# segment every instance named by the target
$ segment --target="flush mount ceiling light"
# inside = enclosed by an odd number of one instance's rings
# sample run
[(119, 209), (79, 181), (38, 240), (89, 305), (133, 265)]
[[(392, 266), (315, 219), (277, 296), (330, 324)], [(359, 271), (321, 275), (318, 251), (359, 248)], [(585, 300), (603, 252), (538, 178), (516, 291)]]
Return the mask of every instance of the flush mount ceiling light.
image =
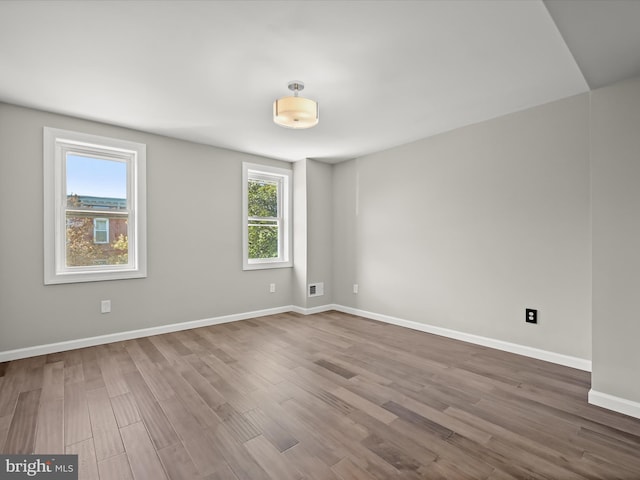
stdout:
[(318, 105), (315, 101), (298, 96), (299, 92), (304, 89), (304, 83), (300, 81), (290, 81), (287, 87), (294, 92), (294, 96), (283, 97), (275, 101), (273, 105), (273, 118), (275, 123), (284, 127), (298, 129), (303, 129), (312, 127), (318, 124), (319, 119), (318, 112)]

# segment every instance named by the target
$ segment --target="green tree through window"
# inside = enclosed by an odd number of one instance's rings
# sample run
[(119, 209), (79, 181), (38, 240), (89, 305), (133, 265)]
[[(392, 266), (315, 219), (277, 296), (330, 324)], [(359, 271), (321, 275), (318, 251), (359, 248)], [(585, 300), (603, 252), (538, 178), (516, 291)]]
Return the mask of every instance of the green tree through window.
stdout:
[(277, 258), (279, 254), (279, 224), (278, 220), (279, 204), (278, 182), (250, 179), (248, 183), (248, 214), (249, 218), (248, 229), (248, 246), (250, 259), (269, 258)]

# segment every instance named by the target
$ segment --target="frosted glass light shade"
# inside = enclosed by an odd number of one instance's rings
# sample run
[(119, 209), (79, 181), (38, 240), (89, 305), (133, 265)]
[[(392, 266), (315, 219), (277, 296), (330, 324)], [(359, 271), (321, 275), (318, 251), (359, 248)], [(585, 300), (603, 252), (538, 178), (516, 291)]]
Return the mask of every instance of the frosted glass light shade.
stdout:
[(318, 113), (318, 105), (315, 101), (301, 97), (290, 96), (281, 98), (275, 101), (273, 105), (273, 114), (274, 122), (279, 125), (290, 128), (299, 129), (309, 128), (317, 125), (319, 120)]

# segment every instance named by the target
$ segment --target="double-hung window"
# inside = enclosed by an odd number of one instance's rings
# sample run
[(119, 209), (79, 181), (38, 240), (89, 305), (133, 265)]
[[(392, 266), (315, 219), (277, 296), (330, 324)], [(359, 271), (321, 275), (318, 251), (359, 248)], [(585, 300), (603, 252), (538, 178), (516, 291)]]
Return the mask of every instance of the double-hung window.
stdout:
[(44, 278), (45, 284), (69, 283), (146, 277), (146, 146), (139, 143), (45, 127), (44, 132), (44, 251), (45, 255)]
[(243, 210), (244, 214), (243, 241), (243, 253), (244, 257), (243, 266), (244, 270), (287, 267), (292, 266), (291, 253), (291, 170), (254, 164), (243, 163)]
[(93, 240), (95, 244), (109, 244), (109, 218), (94, 218), (94, 229)]

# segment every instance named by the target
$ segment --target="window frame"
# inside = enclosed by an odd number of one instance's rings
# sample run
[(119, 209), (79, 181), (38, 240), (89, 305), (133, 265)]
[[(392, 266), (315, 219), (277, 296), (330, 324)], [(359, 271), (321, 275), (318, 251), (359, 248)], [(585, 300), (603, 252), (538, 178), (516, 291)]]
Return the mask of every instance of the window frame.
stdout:
[[(242, 187), (242, 197), (243, 233), (242, 237), (243, 245), (243, 270), (251, 270), (293, 267), (292, 254), (292, 169), (243, 162)], [(251, 219), (248, 214), (248, 181), (252, 178), (278, 182), (278, 217), (258, 217), (264, 219), (276, 221), (278, 229), (278, 257), (274, 258), (254, 259), (249, 259), (249, 235), (248, 230)]]
[[(44, 285), (114, 280), (136, 278), (143, 278), (147, 276), (146, 231), (146, 144), (44, 126), (43, 132), (44, 214)], [(119, 265), (66, 266), (66, 213), (68, 208), (66, 186), (66, 153), (71, 153), (94, 158), (126, 162), (127, 168), (127, 207), (128, 263)], [(97, 210), (96, 215), (103, 218), (106, 212)]]

